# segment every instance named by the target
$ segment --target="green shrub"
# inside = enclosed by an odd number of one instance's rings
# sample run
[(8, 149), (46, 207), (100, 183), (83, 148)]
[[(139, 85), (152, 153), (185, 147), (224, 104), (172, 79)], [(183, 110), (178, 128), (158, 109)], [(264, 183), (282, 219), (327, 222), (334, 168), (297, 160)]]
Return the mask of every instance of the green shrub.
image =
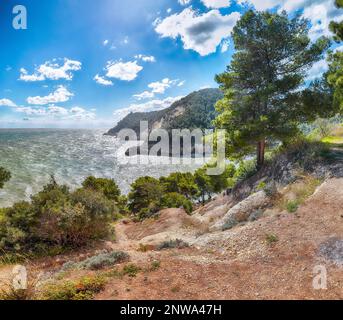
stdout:
[(141, 177), (134, 182), (131, 186), (131, 191), (128, 196), (129, 203), (128, 207), (133, 213), (137, 215), (139, 214), (143, 217), (147, 217), (152, 215), (160, 210), (160, 200), (163, 196), (164, 192), (163, 188), (158, 180), (154, 178), (150, 177)]
[(296, 200), (291, 200), (293, 201), (288, 201), (286, 205), (286, 208), (289, 213), (294, 213), (298, 210), (299, 206), (299, 202)]
[(273, 234), (267, 234), (266, 237), (266, 242), (271, 245), (277, 243), (279, 240), (277, 236)]
[(161, 202), (161, 207), (164, 208), (183, 208), (189, 215), (193, 210), (193, 206), (192, 202), (182, 195), (177, 193), (168, 193), (162, 197)]
[(91, 257), (85, 260), (78, 264), (77, 265), (78, 268), (90, 270), (97, 270), (119, 263), (126, 261), (129, 259), (129, 255), (126, 253), (118, 251), (112, 251), (114, 252), (107, 253), (103, 253), (96, 256)]
[(7, 252), (27, 252), (39, 254), (46, 252), (51, 252), (51, 248), (59, 248), (59, 251), (64, 248), (72, 248), (86, 245), (89, 241), (106, 237), (110, 231), (110, 222), (114, 219), (117, 209), (114, 202), (105, 197), (103, 194), (90, 189), (81, 189), (71, 194), (67, 187), (58, 185), (52, 177), (51, 182), (44, 187), (42, 191), (32, 197), (31, 203), (27, 202), (20, 202), (12, 206), (1, 211), (0, 228), (0, 250)]
[(99, 293), (105, 288), (106, 281), (103, 277), (99, 276), (88, 276), (76, 281), (67, 281), (60, 284), (51, 284), (44, 287), (40, 296), (40, 300), (89, 300), (93, 299), (95, 294)]
[(160, 244), (157, 248), (157, 250), (172, 249), (174, 248), (181, 249), (189, 247), (189, 244), (179, 239), (174, 240), (166, 241)]
[(129, 264), (125, 266), (124, 266), (122, 271), (121, 274), (122, 276), (127, 275), (130, 277), (136, 277), (137, 275), (141, 270), (141, 268), (140, 268), (134, 264)]
[(161, 262), (156, 260), (154, 260), (151, 264), (150, 271), (157, 271), (161, 266)]
[(257, 186), (257, 190), (259, 191), (264, 190), (267, 186), (266, 182), (264, 181), (260, 182)]
[[(211, 181), (212, 189), (214, 193), (219, 193), (231, 186), (230, 185), (230, 180), (234, 177), (236, 173), (236, 169), (233, 163), (230, 164), (225, 166), (225, 169), (223, 173), (219, 175), (213, 175), (209, 176)], [(207, 167), (211, 167), (209, 164)]]
[(240, 162), (235, 174), (235, 178), (237, 182), (243, 181), (251, 177), (258, 171), (257, 169), (256, 162), (253, 160), (245, 160), (247, 161), (242, 161)]
[(160, 182), (166, 192), (171, 193), (178, 193), (184, 196), (188, 199), (196, 199), (199, 193), (199, 189), (195, 181), (195, 176), (191, 173), (185, 173), (177, 172), (171, 174), (167, 177), (161, 177)]
[(92, 176), (91, 176), (87, 178), (86, 178), (82, 185), (85, 189), (91, 189), (98, 192), (103, 193), (107, 199), (119, 202), (119, 198), (121, 194), (120, 190), (115, 181), (111, 179), (100, 178), (96, 178)]

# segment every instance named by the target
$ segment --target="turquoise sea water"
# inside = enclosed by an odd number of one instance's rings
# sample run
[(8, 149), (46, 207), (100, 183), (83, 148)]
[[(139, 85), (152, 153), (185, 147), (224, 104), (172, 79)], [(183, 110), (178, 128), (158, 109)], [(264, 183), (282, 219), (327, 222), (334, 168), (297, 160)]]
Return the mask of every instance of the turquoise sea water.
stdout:
[(0, 165), (12, 172), (12, 178), (0, 192), (0, 207), (8, 206), (17, 201), (30, 199), (30, 195), (41, 190), (42, 186), (48, 182), (50, 176), (54, 175), (57, 181), (69, 185), (72, 189), (79, 186), (86, 176), (93, 175), (99, 177), (114, 178), (124, 193), (128, 193), (130, 184), (138, 177), (148, 175), (157, 177), (177, 171), (188, 171), (196, 169), (195, 165), (181, 165), (155, 164), (143, 165), (139, 164), (131, 165), (120, 164), (115, 154), (120, 145), (115, 138), (102, 135), (107, 130), (68, 130), (46, 129), (0, 129)]

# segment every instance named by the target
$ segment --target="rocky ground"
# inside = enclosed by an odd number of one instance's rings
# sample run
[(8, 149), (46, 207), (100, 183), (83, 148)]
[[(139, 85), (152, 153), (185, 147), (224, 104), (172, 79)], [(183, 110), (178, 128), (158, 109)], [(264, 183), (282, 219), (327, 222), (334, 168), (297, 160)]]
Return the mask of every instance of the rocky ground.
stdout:
[[(114, 280), (107, 285), (106, 290), (96, 298), (101, 299), (272, 299), (343, 299), (343, 256), (342, 252), (343, 228), (343, 179), (329, 179), (317, 191), (296, 213), (278, 212), (271, 211), (257, 221), (225, 231), (197, 235), (193, 227), (187, 233), (188, 223), (182, 226), (178, 236), (192, 244), (189, 248), (168, 250), (161, 252), (152, 251), (140, 254), (140, 262), (158, 259), (161, 263), (160, 269), (147, 275), (143, 273), (132, 279)], [(167, 236), (168, 231), (163, 228), (162, 233), (152, 235), (132, 234), (132, 224), (125, 225), (121, 224), (117, 227), (129, 236), (131, 248), (138, 247), (138, 243), (148, 243), (153, 247), (152, 243)], [(316, 273), (316, 266), (324, 266), (327, 270), (327, 290), (314, 290), (313, 283)], [(150, 230), (159, 228), (161, 224), (157, 221), (151, 225)], [(274, 235), (279, 239), (272, 243), (268, 239), (268, 235)], [(172, 212), (165, 212), (160, 219), (165, 220)], [(175, 228), (168, 236), (174, 239)], [(170, 230), (175, 227), (170, 224)]]

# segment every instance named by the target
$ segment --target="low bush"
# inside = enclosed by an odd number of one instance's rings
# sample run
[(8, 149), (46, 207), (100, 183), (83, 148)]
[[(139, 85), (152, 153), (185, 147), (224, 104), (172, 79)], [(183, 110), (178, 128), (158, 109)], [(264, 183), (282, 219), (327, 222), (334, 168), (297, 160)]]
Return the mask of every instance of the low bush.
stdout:
[(244, 181), (245, 180), (251, 177), (258, 171), (255, 160), (247, 160), (245, 161), (241, 161), (239, 164), (234, 176), (234, 179), (238, 182)]
[(106, 284), (105, 278), (100, 276), (88, 276), (80, 279), (76, 281), (66, 281), (62, 283), (52, 284), (46, 285), (41, 291), (39, 298), (41, 300), (58, 300), (56, 301), (65, 300), (92, 300), (96, 294), (101, 292), (104, 288)]
[(154, 260), (151, 264), (150, 271), (157, 271), (161, 266), (161, 262), (156, 260)]
[(114, 252), (107, 253), (103, 253), (96, 256), (91, 257), (78, 264), (78, 267), (82, 269), (93, 270), (97, 270), (119, 263), (126, 261), (129, 259), (129, 255), (126, 253), (119, 251), (112, 251)]
[(136, 277), (137, 275), (141, 270), (141, 268), (134, 264), (129, 264), (125, 266), (124, 266), (121, 272), (121, 274), (122, 276), (127, 275), (130, 277)]
[(189, 247), (189, 244), (179, 239), (174, 240), (166, 241), (157, 246), (157, 250), (172, 249), (174, 248), (181, 249)]
[[(118, 211), (114, 201), (110, 200), (101, 193), (90, 189), (80, 189), (74, 192), (70, 192), (66, 186), (58, 185), (52, 177), (51, 182), (44, 187), (42, 191), (32, 197), (31, 202), (21, 202), (14, 204), (11, 208), (2, 209), (0, 223), (0, 251), (7, 253), (25, 253), (30, 254), (34, 253), (38, 254), (55, 251), (58, 253), (65, 248), (75, 248), (87, 245), (90, 241), (107, 237), (111, 229), (110, 223), (115, 220)], [(53, 250), (50, 248), (56, 248), (59, 250)]]
[(177, 193), (167, 193), (162, 197), (161, 202), (161, 207), (164, 208), (183, 208), (188, 214), (192, 213), (193, 209), (193, 205), (192, 202), (182, 195)]
[(289, 213), (294, 213), (298, 210), (299, 206), (299, 201), (297, 200), (290, 200), (292, 201), (288, 201), (286, 205), (286, 208)]
[(276, 243), (280, 240), (279, 239), (275, 234), (267, 234), (266, 236), (266, 240), (267, 244), (271, 245)]
[(121, 192), (115, 181), (111, 179), (100, 178), (96, 178), (92, 176), (91, 176), (87, 178), (86, 178), (84, 182), (82, 184), (83, 188), (88, 189), (102, 193), (107, 199), (112, 200), (119, 202), (119, 197), (120, 199)]
[(74, 262), (70, 261), (65, 263), (59, 272), (63, 272), (74, 269), (95, 270), (99, 270), (106, 267), (112, 266), (119, 263), (129, 260), (129, 256), (127, 253), (120, 251), (114, 251), (110, 252), (104, 251), (97, 255), (88, 258), (80, 262)]

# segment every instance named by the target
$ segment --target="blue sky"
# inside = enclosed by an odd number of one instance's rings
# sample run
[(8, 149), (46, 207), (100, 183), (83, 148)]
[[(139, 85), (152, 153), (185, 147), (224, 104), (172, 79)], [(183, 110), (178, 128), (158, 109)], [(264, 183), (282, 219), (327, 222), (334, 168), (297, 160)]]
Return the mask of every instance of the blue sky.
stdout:
[[(334, 8), (332, 0), (252, 0), (248, 1), (232, 0), (80, 0), (0, 0), (0, 127), (111, 127), (130, 111), (149, 111), (167, 107), (175, 100), (195, 90), (206, 87), (215, 87), (214, 75), (223, 71), (228, 64), (233, 53), (230, 36), (232, 28), (242, 13), (252, 6), (260, 10), (285, 9), (292, 13), (299, 10), (312, 22), (311, 38), (315, 39), (321, 35), (329, 35), (327, 26), (331, 19), (343, 19), (342, 12)], [(13, 9), (19, 3), (27, 8), (27, 30), (16, 30), (12, 27)], [(315, 77), (326, 69), (326, 61), (320, 61), (310, 72), (310, 77)]]

